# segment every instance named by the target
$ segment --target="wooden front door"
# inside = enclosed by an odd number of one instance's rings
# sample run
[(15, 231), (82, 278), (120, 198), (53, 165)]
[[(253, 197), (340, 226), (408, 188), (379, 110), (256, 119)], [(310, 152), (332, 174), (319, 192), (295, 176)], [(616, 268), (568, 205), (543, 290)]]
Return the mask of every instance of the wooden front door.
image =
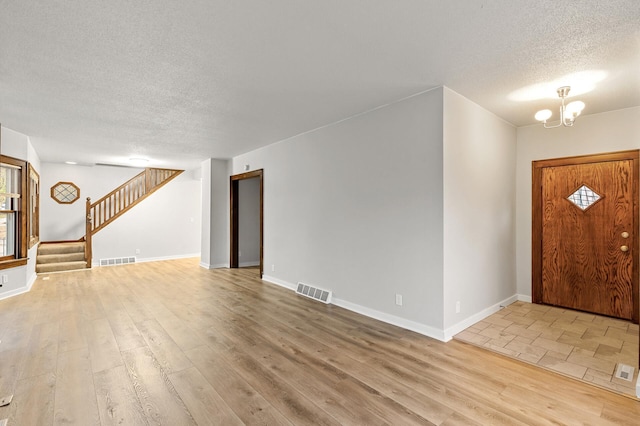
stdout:
[(638, 184), (638, 150), (626, 152), (534, 162), (534, 246), (534, 273), (534, 302), (570, 308), (634, 321), (638, 323)]

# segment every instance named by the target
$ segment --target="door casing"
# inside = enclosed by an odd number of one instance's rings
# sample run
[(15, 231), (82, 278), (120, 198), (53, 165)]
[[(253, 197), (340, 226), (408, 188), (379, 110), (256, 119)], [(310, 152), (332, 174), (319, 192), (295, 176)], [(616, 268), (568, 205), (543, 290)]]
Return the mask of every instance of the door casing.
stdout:
[(638, 323), (640, 315), (640, 303), (638, 287), (639, 279), (639, 241), (638, 230), (639, 196), (638, 189), (640, 173), (640, 150), (631, 150), (618, 152), (533, 161), (532, 164), (532, 299), (533, 303), (543, 303), (543, 256), (542, 231), (543, 221), (542, 170), (547, 167), (552, 167), (593, 163), (610, 161), (633, 160), (633, 213), (634, 221), (631, 245), (633, 253), (633, 281), (632, 285), (633, 311), (633, 322)]

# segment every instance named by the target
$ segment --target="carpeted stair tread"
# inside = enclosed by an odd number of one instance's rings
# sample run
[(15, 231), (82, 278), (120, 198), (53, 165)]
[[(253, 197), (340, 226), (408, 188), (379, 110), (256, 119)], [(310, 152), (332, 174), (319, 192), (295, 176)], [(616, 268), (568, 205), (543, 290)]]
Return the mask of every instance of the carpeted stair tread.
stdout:
[(84, 261), (63, 262), (59, 263), (44, 263), (36, 265), (36, 272), (38, 273), (57, 272), (75, 270), (86, 269), (86, 262)]
[(84, 252), (79, 252), (75, 253), (49, 254), (43, 255), (41, 254), (37, 256), (37, 264), (60, 263), (82, 261), (84, 261)]
[(63, 243), (40, 244), (38, 248), (38, 255), (64, 254), (84, 252), (85, 242), (66, 242)]

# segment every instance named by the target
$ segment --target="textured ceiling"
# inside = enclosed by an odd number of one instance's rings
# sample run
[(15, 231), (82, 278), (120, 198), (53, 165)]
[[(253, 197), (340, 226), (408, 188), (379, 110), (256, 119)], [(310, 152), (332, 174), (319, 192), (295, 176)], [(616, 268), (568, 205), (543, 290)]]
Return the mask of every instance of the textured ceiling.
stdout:
[[(149, 156), (153, 166), (192, 168), (206, 157), (227, 158), (345, 118), (443, 84), (517, 126), (532, 124), (537, 109), (558, 106), (555, 87), (564, 83), (577, 87), (587, 79), (589, 92), (579, 96), (587, 105), (584, 115), (640, 105), (640, 0), (531, 1), (425, 0), (337, 0), (310, 1), (290, 0), (109, 0), (66, 0), (50, 1), (0, 0), (0, 122), (4, 126), (29, 135), (43, 162), (73, 160), (85, 163), (119, 163), (133, 156)], [(542, 94), (530, 89), (546, 89)]]

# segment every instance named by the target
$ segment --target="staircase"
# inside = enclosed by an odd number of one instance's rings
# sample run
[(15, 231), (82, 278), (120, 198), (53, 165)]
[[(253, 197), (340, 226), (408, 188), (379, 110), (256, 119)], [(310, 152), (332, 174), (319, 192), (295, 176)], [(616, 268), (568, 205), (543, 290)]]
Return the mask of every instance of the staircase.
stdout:
[(36, 269), (36, 273), (45, 273), (66, 271), (84, 269), (86, 268), (85, 253), (85, 242), (63, 242), (59, 243), (43, 243), (39, 245), (37, 254)]
[(91, 268), (92, 262), (92, 236), (139, 203), (144, 199), (182, 173), (183, 170), (148, 168), (92, 204), (90, 197), (86, 202), (86, 235), (80, 240), (76, 242), (48, 243), (41, 243), (38, 249), (36, 265), (36, 272), (42, 273)]

